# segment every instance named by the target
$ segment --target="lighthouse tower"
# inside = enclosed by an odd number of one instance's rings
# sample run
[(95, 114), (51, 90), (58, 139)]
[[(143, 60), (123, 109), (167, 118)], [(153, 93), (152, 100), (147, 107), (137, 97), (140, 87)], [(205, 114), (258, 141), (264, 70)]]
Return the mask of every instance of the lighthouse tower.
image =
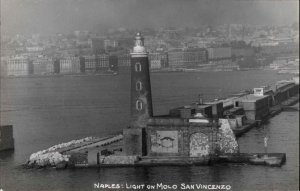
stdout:
[(147, 122), (148, 118), (153, 116), (152, 100), (151, 93), (151, 87), (149, 70), (149, 66), (148, 55), (145, 49), (143, 39), (139, 32), (137, 33), (135, 39), (135, 44), (132, 52), (131, 53), (131, 111), (131, 126), (135, 128), (139, 128), (146, 127)]

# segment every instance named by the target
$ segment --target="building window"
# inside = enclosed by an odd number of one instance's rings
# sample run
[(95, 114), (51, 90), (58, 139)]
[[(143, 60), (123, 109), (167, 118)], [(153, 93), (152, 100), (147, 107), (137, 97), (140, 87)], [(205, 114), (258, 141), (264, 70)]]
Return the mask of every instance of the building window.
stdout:
[(141, 65), (138, 61), (135, 65), (135, 70), (136, 72), (140, 72), (141, 70)]
[(137, 100), (136, 103), (136, 108), (138, 111), (142, 110), (143, 106), (142, 101), (141, 100)]
[(137, 91), (141, 91), (142, 89), (142, 84), (139, 80), (136, 84), (136, 89)]

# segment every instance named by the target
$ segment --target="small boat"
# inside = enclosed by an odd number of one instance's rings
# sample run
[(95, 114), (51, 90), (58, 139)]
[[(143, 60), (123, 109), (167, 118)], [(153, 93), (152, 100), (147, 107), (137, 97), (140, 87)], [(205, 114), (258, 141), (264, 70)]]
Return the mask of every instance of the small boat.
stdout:
[(281, 166), (282, 162), (283, 162), (281, 158), (280, 157), (264, 155), (263, 156), (255, 155), (254, 156), (254, 157), (250, 159), (249, 158), (250, 163), (258, 165), (262, 165), (277, 166)]

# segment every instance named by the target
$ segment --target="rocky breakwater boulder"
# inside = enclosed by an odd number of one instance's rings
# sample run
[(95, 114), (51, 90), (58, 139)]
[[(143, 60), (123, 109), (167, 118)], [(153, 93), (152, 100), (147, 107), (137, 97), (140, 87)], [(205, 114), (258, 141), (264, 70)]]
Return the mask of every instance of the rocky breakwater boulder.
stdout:
[(39, 168), (44, 167), (57, 167), (57, 166), (61, 168), (66, 166), (69, 160), (70, 155), (63, 155), (58, 152), (46, 152), (40, 151), (36, 153), (33, 153), (30, 157), (28, 163), (27, 161), (27, 166), (30, 167), (35, 167)]
[(219, 119), (219, 124), (220, 122), (221, 126), (219, 130), (218, 137), (219, 143), (218, 141), (219, 146), (219, 150), (221, 154), (234, 153), (238, 153), (239, 151), (238, 143), (237, 143), (235, 135), (230, 126), (230, 123), (228, 119)]
[(56, 145), (44, 150), (31, 154), (29, 159), (26, 164), (27, 167), (34, 168), (52, 167), (61, 168), (65, 168), (67, 165), (71, 156), (66, 154), (62, 154), (63, 150), (76, 145), (85, 142), (93, 140), (93, 137), (88, 137), (83, 139), (68, 141), (70, 142), (63, 143)]

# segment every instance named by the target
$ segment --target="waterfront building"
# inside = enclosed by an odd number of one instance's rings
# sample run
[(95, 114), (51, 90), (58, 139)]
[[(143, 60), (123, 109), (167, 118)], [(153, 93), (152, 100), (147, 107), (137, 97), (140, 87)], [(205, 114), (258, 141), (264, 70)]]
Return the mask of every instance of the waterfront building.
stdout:
[[(230, 47), (211, 47), (206, 49), (208, 50), (208, 55), (209, 65), (211, 65), (213, 70), (220, 71), (226, 71), (239, 70), (239, 66), (236, 61), (233, 61), (232, 58), (232, 48)], [(237, 54), (238, 58), (242, 58), (243, 55), (244, 57), (245, 52), (243, 51), (236, 51), (235, 54)]]
[(130, 66), (130, 54), (125, 54), (127, 53), (119, 55), (118, 56), (118, 66), (121, 68), (129, 68)]
[(94, 55), (85, 55), (87, 56), (83, 56), (83, 58), (82, 62), (84, 62), (84, 71), (87, 73), (92, 73), (96, 71), (96, 56)]
[(10, 76), (24, 76), (29, 74), (29, 61), (28, 57), (20, 56), (14, 56), (16, 57), (12, 57), (7, 60), (7, 75)]
[(275, 46), (260, 46), (260, 52), (262, 56), (299, 56), (299, 43), (277, 43), (277, 45)]
[(109, 67), (109, 55), (107, 54), (98, 54), (100, 55), (96, 55), (96, 71), (100, 71), (107, 70)]
[(254, 49), (250, 47), (247, 47), (243, 48), (233, 48), (231, 49), (232, 53), (232, 57), (239, 58), (245, 57), (254, 56)]
[(153, 69), (158, 69), (162, 68), (161, 60), (151, 60), (150, 63), (150, 68)]
[(209, 47), (211, 48), (207, 48), (208, 54), (208, 59), (211, 60), (218, 60), (227, 59), (231, 59), (232, 55), (231, 47)]
[(149, 53), (149, 59), (151, 67), (152, 68), (164, 68), (168, 67), (168, 56), (167, 52), (157, 51), (155, 52), (153, 52)]
[(177, 49), (172, 49), (168, 51), (168, 59), (169, 67), (172, 68), (191, 68), (203, 65), (204, 64), (207, 62), (207, 53), (206, 49), (200, 48), (175, 48)]
[(207, 50), (202, 48), (188, 48), (184, 50), (184, 60), (186, 67), (197, 67), (197, 66), (205, 64), (207, 61)]
[(85, 60), (83, 56), (81, 56), (79, 57), (80, 67), (80, 73), (85, 73), (86, 72), (85, 69)]
[(53, 58), (43, 57), (39, 57), (34, 59), (32, 65), (33, 63), (33, 74), (39, 75), (48, 74), (52, 74), (54, 71), (54, 63), (52, 59)]
[(63, 74), (80, 73), (80, 61), (79, 57), (65, 57), (59, 60), (60, 64), (60, 73)]
[(172, 49), (168, 51), (168, 55), (169, 67), (172, 68), (183, 68), (184, 66), (183, 58), (184, 60), (183, 52), (181, 48), (175, 48), (177, 49)]
[(253, 94), (249, 94), (239, 98), (239, 100), (237, 106), (241, 107), (244, 109), (247, 119), (254, 120), (261, 120), (265, 118), (269, 113), (269, 107), (270, 109), (269, 103), (270, 95), (261, 95), (261, 96)]
[(54, 72), (54, 74), (59, 74), (60, 72), (60, 59), (58, 58), (54, 58), (53, 68)]

